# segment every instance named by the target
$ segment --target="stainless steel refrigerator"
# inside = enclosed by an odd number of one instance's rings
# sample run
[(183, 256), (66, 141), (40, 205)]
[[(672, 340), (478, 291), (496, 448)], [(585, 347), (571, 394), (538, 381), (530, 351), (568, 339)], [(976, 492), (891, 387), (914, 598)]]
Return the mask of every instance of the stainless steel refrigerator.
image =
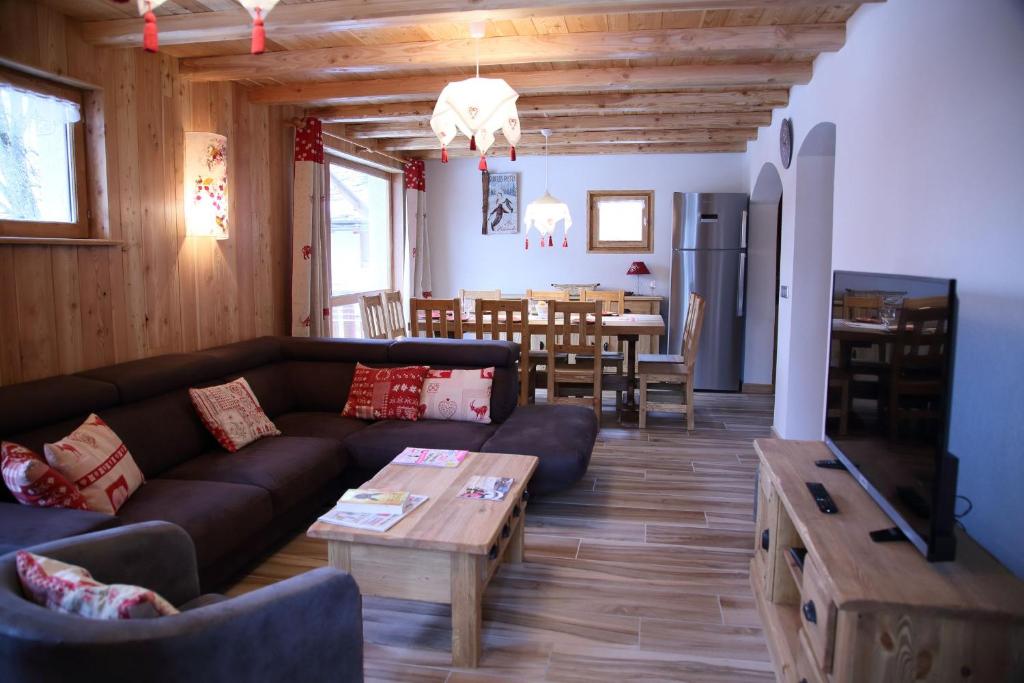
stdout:
[(675, 193), (673, 199), (673, 245), (669, 310), (668, 353), (681, 353), (689, 294), (695, 292), (705, 297), (706, 305), (695, 373), (695, 390), (740, 391), (742, 382), (745, 315), (745, 282), (746, 276), (748, 195), (739, 193)]

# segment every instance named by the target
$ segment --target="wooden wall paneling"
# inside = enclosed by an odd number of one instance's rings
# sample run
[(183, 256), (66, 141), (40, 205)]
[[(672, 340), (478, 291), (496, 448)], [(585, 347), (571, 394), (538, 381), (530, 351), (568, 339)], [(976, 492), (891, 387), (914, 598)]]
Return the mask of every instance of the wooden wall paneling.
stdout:
[(5, 328), (0, 336), (0, 384), (10, 384), (22, 381), (22, 372), (20, 358), (20, 329), (15, 295), (16, 287), (16, 275), (14, 269), (14, 255), (15, 247), (0, 246), (0, 320)]
[[(232, 222), (235, 226), (229, 240), (214, 241), (214, 253), (216, 289), (211, 301), (217, 319), (212, 322), (214, 345), (224, 344), (239, 338), (239, 315), (238, 294), (239, 286), (236, 270), (236, 246), (250, 228), (238, 209), (239, 203), (232, 199)], [(232, 98), (234, 84), (226, 83), (215, 89), (211, 107), (215, 120), (215, 131), (228, 137), (230, 163), (237, 163), (245, 144), (235, 134), (235, 118), (236, 108)], [(245, 179), (236, 171), (229, 171), (232, 177), (228, 187), (232, 197), (244, 190)]]
[(55, 374), (59, 367), (57, 348), (57, 333), (55, 321), (53, 275), (51, 256), (52, 247), (43, 246), (23, 246), (15, 253), (14, 268), (16, 283), (14, 291), (18, 313), (18, 334), (20, 341), (20, 361), (22, 369), (22, 379), (26, 381)]
[(53, 283), (53, 306), (55, 325), (55, 343), (60, 372), (65, 374), (79, 370), (83, 363), (83, 331), (81, 309), (81, 296), (77, 255), (78, 247), (50, 247), (50, 251)]
[(182, 351), (194, 351), (200, 349), (199, 322), (197, 300), (198, 294), (196, 276), (196, 240), (187, 238), (185, 221), (184, 132), (192, 130), (192, 87), (177, 77), (177, 63), (172, 63), (174, 67), (175, 108), (171, 120), (173, 124), (173, 151), (171, 161), (174, 169), (172, 177), (168, 179), (175, 210), (175, 238), (179, 289)]
[(242, 88), (236, 84), (231, 84), (231, 100), (237, 103), (233, 117), (233, 137), (229, 142), (234, 165), (232, 170), (235, 180), (232, 187), (233, 221), (236, 238), (232, 239), (234, 250), (234, 272), (237, 295), (233, 302), (238, 308), (239, 337), (244, 338), (254, 337), (256, 333), (255, 299), (259, 285), (257, 281), (253, 257), (259, 222), (265, 218), (259, 208), (260, 198), (254, 186), (256, 179), (254, 159), (267, 144), (253, 135), (255, 111), (245, 98)]

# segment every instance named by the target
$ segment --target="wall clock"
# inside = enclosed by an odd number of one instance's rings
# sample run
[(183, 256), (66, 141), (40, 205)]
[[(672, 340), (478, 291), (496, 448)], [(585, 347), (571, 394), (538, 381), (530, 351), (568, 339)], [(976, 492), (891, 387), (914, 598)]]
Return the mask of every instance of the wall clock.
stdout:
[(792, 121), (790, 118), (784, 118), (780, 127), (780, 150), (781, 162), (784, 168), (788, 169), (791, 163), (793, 138)]

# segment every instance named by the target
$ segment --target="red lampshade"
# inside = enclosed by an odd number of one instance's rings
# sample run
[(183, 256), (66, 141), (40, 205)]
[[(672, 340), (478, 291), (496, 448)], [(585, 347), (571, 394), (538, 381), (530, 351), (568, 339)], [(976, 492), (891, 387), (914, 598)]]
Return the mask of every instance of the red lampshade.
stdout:
[(646, 265), (643, 261), (633, 261), (626, 273), (628, 275), (641, 275), (650, 274), (650, 272)]

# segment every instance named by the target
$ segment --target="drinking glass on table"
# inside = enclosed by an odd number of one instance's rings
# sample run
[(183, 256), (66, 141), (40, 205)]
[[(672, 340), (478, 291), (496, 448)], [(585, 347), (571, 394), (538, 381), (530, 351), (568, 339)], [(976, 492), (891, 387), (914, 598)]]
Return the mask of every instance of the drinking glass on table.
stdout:
[(891, 329), (896, 325), (897, 315), (902, 303), (902, 297), (893, 295), (884, 296), (879, 311), (880, 318), (885, 327)]

